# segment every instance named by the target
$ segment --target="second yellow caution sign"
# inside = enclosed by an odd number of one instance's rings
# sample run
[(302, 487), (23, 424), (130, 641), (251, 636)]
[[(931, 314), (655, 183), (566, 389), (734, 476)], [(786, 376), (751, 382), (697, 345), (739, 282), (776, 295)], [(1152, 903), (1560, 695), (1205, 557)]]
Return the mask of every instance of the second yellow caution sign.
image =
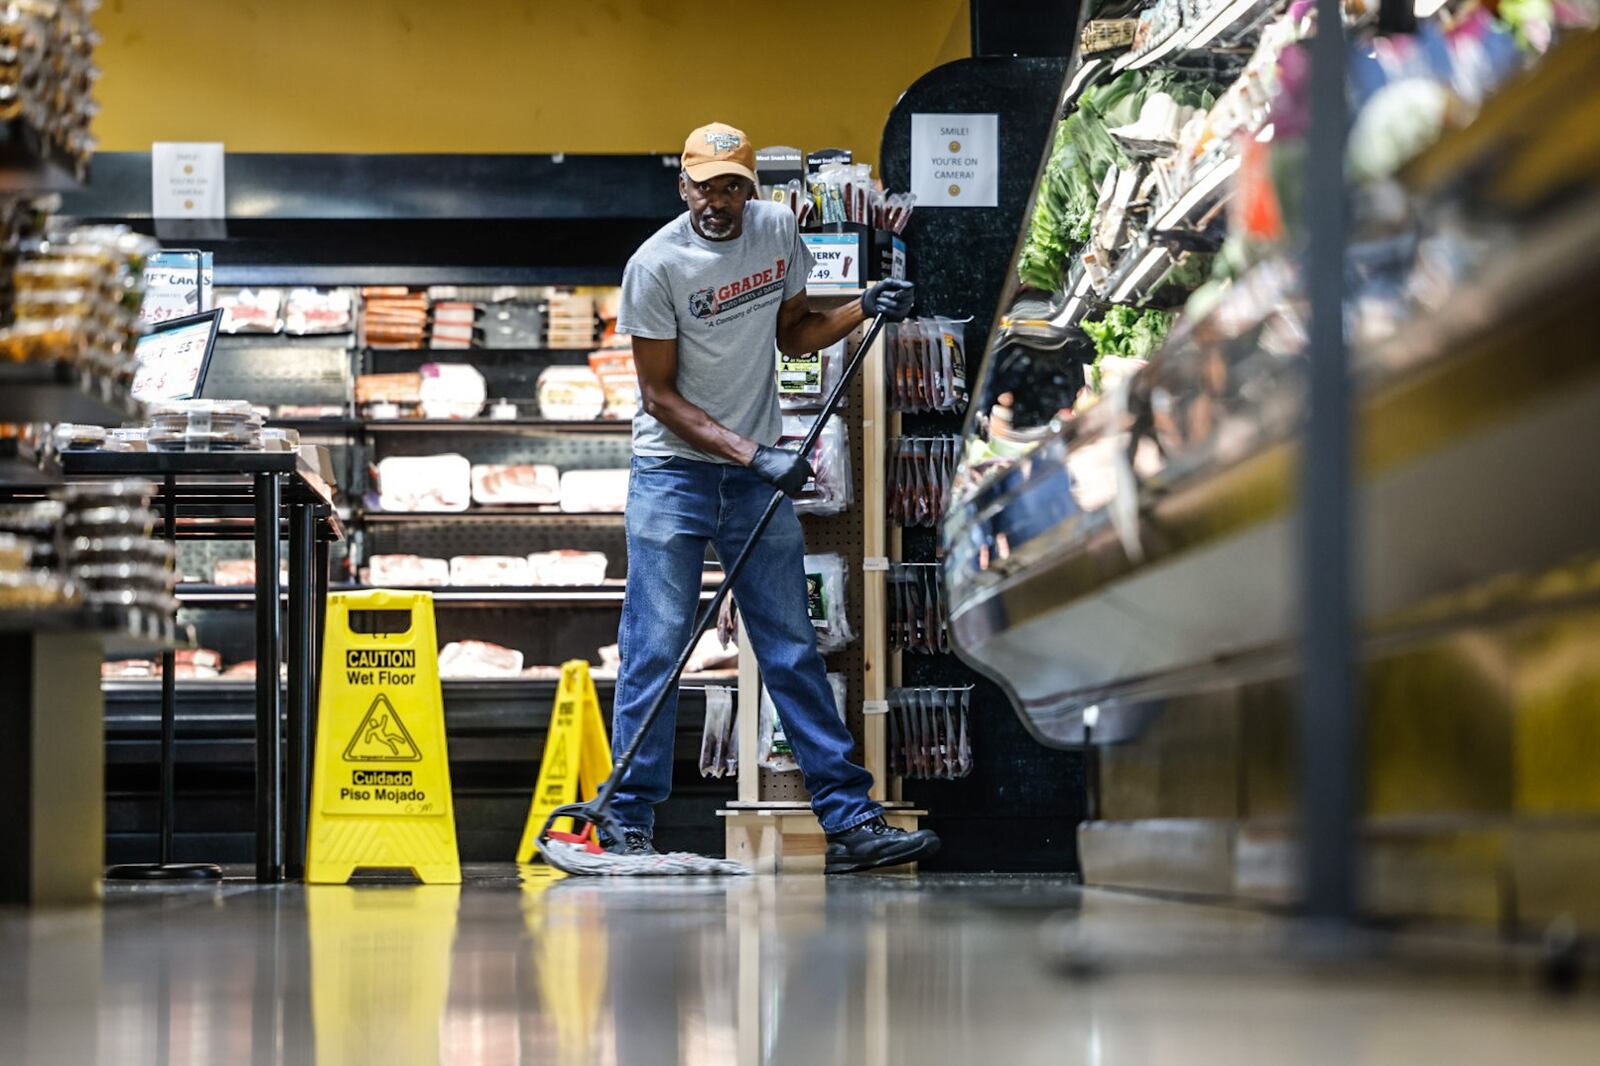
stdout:
[[(533, 862), (536, 841), (551, 811), (557, 807), (593, 798), (612, 769), (612, 759), (595, 688), (587, 660), (572, 660), (564, 663), (531, 806), (515, 860), (520, 863)], [(570, 832), (572, 819), (562, 819), (556, 826)]]
[(328, 596), (306, 867), (307, 883), (345, 883), (359, 868), (410, 869), (423, 883), (454, 884), (461, 880), (450, 782), (432, 598), (428, 593), (375, 590)]

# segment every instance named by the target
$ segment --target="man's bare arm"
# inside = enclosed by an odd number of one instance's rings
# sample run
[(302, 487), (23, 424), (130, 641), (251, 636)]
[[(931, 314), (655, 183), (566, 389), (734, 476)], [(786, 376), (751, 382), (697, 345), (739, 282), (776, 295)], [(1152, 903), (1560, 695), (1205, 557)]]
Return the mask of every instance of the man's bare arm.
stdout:
[[(678, 437), (699, 451), (743, 465), (749, 465), (757, 446), (756, 442), (725, 427), (679, 393), (676, 382), (678, 367), (678, 348), (676, 340), (655, 340), (634, 336), (632, 344), (643, 409)], [(763, 366), (763, 372), (771, 374), (771, 366)]]
[(860, 299), (823, 311), (811, 310), (806, 292), (802, 291), (780, 305), (778, 316), (777, 339), (779, 349), (786, 355), (793, 356), (818, 351), (845, 337), (866, 318)]

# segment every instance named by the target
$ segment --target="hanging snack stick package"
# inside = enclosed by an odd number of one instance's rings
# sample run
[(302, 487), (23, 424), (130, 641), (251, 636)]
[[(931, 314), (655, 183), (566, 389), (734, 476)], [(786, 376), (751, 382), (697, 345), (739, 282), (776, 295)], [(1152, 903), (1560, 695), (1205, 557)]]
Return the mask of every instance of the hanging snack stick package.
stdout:
[(848, 622), (844, 557), (836, 553), (805, 555), (804, 566), (807, 584), (808, 612), (817, 634), (819, 650), (826, 653), (841, 649), (855, 639)]
[[(848, 434), (843, 421), (836, 416), (829, 418), (809, 457), (815, 475), (802, 489), (794, 504), (795, 513), (824, 515), (841, 513), (853, 504), (853, 489)], [(814, 416), (789, 415), (784, 417), (782, 435), (776, 443), (776, 447), (796, 450), (814, 422)]]

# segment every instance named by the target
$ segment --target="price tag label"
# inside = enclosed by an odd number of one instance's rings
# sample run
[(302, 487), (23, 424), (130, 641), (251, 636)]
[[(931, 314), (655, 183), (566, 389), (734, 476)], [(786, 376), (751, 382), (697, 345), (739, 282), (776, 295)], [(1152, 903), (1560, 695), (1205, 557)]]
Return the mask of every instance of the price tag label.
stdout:
[(851, 291), (861, 288), (861, 268), (860, 241), (854, 233), (802, 233), (801, 237), (814, 257), (814, 263), (807, 280), (807, 287), (814, 290), (839, 291)]

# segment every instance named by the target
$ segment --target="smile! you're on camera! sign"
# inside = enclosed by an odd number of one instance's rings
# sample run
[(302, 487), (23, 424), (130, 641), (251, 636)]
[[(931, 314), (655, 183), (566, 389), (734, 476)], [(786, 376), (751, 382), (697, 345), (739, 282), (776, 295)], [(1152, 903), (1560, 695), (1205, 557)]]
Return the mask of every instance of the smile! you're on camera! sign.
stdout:
[(912, 191), (918, 207), (996, 207), (998, 202), (998, 116), (994, 114), (913, 114), (911, 134)]

